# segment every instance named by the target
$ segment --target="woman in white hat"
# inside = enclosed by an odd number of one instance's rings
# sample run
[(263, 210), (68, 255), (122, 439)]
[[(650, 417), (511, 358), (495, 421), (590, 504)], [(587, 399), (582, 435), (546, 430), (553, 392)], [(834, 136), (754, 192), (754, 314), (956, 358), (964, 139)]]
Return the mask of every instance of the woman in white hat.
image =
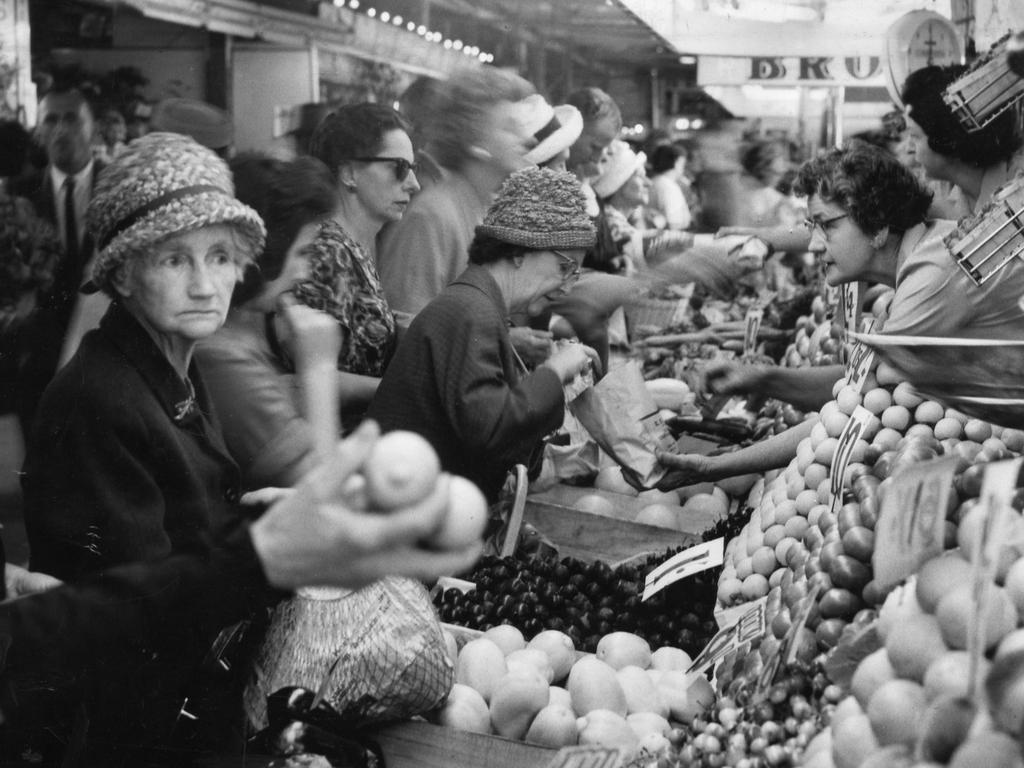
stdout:
[(642, 206), (648, 204), (650, 187), (645, 168), (646, 156), (644, 152), (636, 153), (625, 141), (615, 140), (610, 146), (600, 174), (591, 185), (601, 205), (599, 244), (599, 253), (595, 254), (598, 263), (594, 265), (607, 271), (630, 275), (645, 267), (643, 231), (632, 224), (630, 218)]
[(571, 148), (583, 131), (583, 117), (576, 107), (566, 104), (553, 107), (540, 94), (534, 94), (521, 101), (525, 114), (524, 120), (527, 132), (532, 136), (535, 143), (524, 157), (526, 162), (559, 171), (565, 171)]

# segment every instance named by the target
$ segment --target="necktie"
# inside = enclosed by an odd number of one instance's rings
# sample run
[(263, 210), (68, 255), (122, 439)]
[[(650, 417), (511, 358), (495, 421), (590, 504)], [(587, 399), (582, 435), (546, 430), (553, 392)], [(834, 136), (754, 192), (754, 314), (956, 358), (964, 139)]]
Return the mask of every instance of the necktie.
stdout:
[(77, 260), (79, 248), (78, 237), (78, 231), (75, 214), (74, 185), (74, 176), (68, 176), (65, 181), (64, 214), (66, 253), (70, 260)]

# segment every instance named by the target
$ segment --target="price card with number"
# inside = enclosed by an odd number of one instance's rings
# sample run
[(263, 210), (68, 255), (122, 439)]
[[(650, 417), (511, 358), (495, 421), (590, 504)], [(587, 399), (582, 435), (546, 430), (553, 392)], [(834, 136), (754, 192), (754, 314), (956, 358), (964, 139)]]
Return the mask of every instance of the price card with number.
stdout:
[(561, 748), (546, 768), (619, 768), (623, 762), (623, 754), (619, 749), (592, 745), (582, 745)]
[(857, 342), (854, 346), (847, 363), (846, 371), (847, 385), (855, 388), (858, 393), (862, 393), (864, 385), (874, 365), (875, 352), (862, 342)]
[(816, 584), (806, 596), (802, 598), (793, 611), (793, 620), (780, 643), (777, 651), (774, 656), (766, 661), (758, 677), (757, 686), (759, 690), (764, 691), (774, 682), (780, 670), (794, 662), (800, 649), (800, 638), (812, 611), (817, 604), (818, 598), (822, 588), (821, 584)]
[(944, 531), (947, 505), (957, 462), (956, 458), (950, 457), (925, 462), (907, 467), (891, 478), (881, 499), (879, 516), (875, 529), (875, 549), (872, 559), (875, 579), (883, 589), (899, 584), (908, 576), (916, 572), (922, 563), (943, 551)]
[(841, 504), (844, 476), (857, 441), (860, 440), (872, 418), (873, 414), (862, 406), (857, 406), (840, 435), (838, 439), (830, 470), (830, 490), (832, 498), (831, 508), (834, 514)]
[(645, 601), (673, 583), (705, 570), (719, 566), (724, 562), (724, 538), (719, 538), (687, 549), (674, 556), (650, 572), (645, 579), (645, 587), (641, 601)]
[(990, 591), (988, 587), (994, 583), (1001, 550), (1006, 546), (1017, 543), (1021, 535), (1021, 518), (1012, 505), (1024, 458), (990, 463), (985, 468), (979, 503), (984, 512), (984, 520), (980, 536), (977, 536), (970, 556), (973, 568), (973, 594), (971, 622), (967, 646), (970, 660), (969, 669), (969, 691), (977, 696), (981, 695), (980, 665), (986, 646), (985, 629), (988, 623), (981, 618), (985, 616)]
[(719, 631), (693, 661), (686, 674), (701, 674), (753, 640), (764, 636), (767, 630), (766, 608), (767, 596), (756, 601), (737, 607), (738, 615), (735, 621)]
[(743, 348), (743, 353), (744, 357), (753, 355), (756, 351), (759, 331), (762, 323), (764, 312), (763, 306), (757, 305), (752, 305), (747, 311), (745, 318), (745, 328)]
[(861, 291), (859, 282), (850, 282), (841, 286), (841, 296), (840, 300), (844, 325), (844, 329), (848, 332), (855, 331), (858, 327), (861, 314), (860, 301)]

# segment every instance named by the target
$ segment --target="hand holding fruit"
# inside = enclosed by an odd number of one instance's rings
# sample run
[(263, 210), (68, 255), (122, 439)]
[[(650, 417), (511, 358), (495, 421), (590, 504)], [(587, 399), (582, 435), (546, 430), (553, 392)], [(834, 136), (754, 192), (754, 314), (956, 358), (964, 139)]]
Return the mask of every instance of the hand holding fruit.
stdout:
[[(407, 433), (393, 433), (381, 438), (374, 422), (365, 422), (349, 437), (339, 443), (330, 459), (313, 470), (291, 494), (269, 509), (251, 528), (251, 536), (269, 582), (278, 588), (291, 589), (303, 586), (337, 586), (357, 588), (387, 575), (405, 575), (426, 580), (465, 571), (476, 561), (482, 550), (481, 536), (487, 519), (487, 506), (482, 494), (467, 480), (438, 472), (437, 458), (430, 449), (433, 462), (412, 457), (416, 449), (408, 450)], [(351, 501), (353, 478), (365, 477), (367, 508), (361, 510)], [(406, 473), (398, 462), (415, 461), (416, 472)]]
[(658, 460), (662, 465), (670, 468), (669, 472), (662, 478), (656, 486), (658, 490), (666, 491), (714, 479), (712, 475), (712, 461), (711, 457), (698, 454), (676, 454), (660, 451), (656, 454)]
[(594, 371), (596, 378), (601, 372), (601, 364), (597, 352), (588, 346), (574, 343), (565, 345), (551, 355), (549, 359), (543, 363), (543, 367), (547, 367), (554, 371), (564, 385), (571, 382), (577, 374), (584, 372), (589, 369)]

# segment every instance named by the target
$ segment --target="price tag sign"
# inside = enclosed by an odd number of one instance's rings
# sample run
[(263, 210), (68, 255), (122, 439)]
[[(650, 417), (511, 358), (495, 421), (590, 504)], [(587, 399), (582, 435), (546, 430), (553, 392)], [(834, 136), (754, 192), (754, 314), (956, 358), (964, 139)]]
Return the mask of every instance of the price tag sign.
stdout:
[(951, 457), (937, 459), (907, 467), (896, 474), (886, 486), (881, 500), (879, 516), (875, 530), (875, 549), (872, 558), (875, 579), (883, 589), (896, 585), (918, 570), (922, 563), (943, 551), (945, 516), (957, 460)]
[(619, 768), (623, 762), (622, 752), (616, 748), (611, 748), (594, 745), (582, 745), (561, 748), (546, 768)]
[(756, 305), (752, 305), (748, 310), (745, 317), (745, 328), (743, 348), (743, 354), (745, 357), (753, 355), (756, 351), (759, 331), (762, 323), (764, 312), (763, 306)]
[(854, 387), (858, 393), (862, 393), (864, 385), (874, 365), (875, 352), (862, 342), (858, 342), (854, 347), (847, 364), (846, 375), (848, 386)]
[(832, 498), (831, 506), (833, 514), (841, 504), (844, 476), (856, 443), (861, 438), (874, 415), (862, 406), (857, 406), (840, 435), (837, 444), (830, 471), (830, 490)]
[(825, 303), (828, 309), (829, 315), (834, 316), (838, 313), (841, 313), (841, 288), (838, 286), (833, 286), (825, 282), (823, 285)]
[(859, 282), (852, 282), (841, 285), (841, 304), (844, 327), (847, 332), (857, 330), (861, 314), (860, 303), (860, 296), (861, 294)]
[(788, 666), (794, 662), (800, 647), (798, 640), (817, 601), (822, 586), (818, 584), (799, 602), (791, 624), (773, 657), (766, 661), (758, 677), (757, 684), (758, 690), (764, 691), (774, 682), (783, 666)]
[(645, 579), (645, 587), (641, 600), (645, 601), (673, 583), (700, 572), (722, 565), (724, 561), (724, 538), (720, 538), (691, 547), (674, 556), (650, 572)]
[(753, 640), (764, 636), (767, 631), (766, 604), (768, 596), (737, 608), (742, 610), (736, 621), (718, 632), (694, 660), (688, 669), (687, 674), (702, 674)]
[(1003, 547), (1014, 543), (1020, 532), (1021, 517), (1011, 505), (1024, 459), (1019, 458), (1011, 460), (992, 463), (986, 466), (981, 489), (980, 504), (985, 513), (981, 535), (977, 537), (973, 550), (970, 554), (973, 567), (973, 595), (971, 625), (967, 643), (970, 660), (969, 673), (969, 691), (977, 695), (981, 695), (980, 662), (985, 650), (986, 640), (984, 635), (986, 622), (982, 620), (987, 607), (989, 590), (987, 586), (994, 583), (1000, 554)]

